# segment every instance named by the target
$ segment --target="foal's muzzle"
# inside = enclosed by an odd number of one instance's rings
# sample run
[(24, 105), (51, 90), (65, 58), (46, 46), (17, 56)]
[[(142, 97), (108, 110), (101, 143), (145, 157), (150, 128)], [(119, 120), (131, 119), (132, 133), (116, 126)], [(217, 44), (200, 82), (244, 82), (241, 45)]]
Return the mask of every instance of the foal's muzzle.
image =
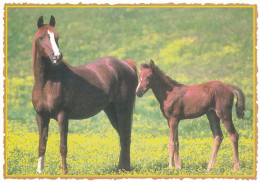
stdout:
[(138, 97), (142, 97), (144, 93), (142, 90), (137, 90), (136, 93)]

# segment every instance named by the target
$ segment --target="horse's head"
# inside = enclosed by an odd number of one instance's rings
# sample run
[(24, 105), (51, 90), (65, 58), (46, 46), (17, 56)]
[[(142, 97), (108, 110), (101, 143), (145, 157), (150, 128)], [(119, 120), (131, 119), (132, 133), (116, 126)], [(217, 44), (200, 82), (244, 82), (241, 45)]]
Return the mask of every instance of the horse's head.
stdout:
[(43, 16), (41, 16), (38, 20), (37, 27), (38, 25), (38, 29), (36, 33), (34, 38), (34, 42), (35, 48), (37, 52), (37, 56), (43, 57), (49, 59), (54, 66), (58, 65), (61, 61), (62, 59), (62, 55), (60, 51), (59, 52), (58, 40), (59, 36), (57, 32), (56, 32), (54, 28), (55, 24), (55, 19), (52, 15), (49, 24), (44, 24), (43, 21)]
[(154, 64), (153, 59), (152, 61), (151, 59), (150, 64), (143, 64), (140, 66), (141, 72), (139, 76), (139, 83), (136, 90), (136, 93), (138, 97), (142, 97), (144, 93), (146, 93), (151, 87), (152, 79), (155, 65)]

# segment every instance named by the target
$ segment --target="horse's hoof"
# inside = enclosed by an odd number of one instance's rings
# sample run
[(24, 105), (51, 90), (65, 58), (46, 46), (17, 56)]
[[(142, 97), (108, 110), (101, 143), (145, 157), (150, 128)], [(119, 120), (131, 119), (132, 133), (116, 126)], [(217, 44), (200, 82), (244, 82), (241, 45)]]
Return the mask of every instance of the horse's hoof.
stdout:
[(117, 168), (117, 172), (121, 171), (124, 172), (130, 171), (130, 166), (128, 167), (119, 167)]

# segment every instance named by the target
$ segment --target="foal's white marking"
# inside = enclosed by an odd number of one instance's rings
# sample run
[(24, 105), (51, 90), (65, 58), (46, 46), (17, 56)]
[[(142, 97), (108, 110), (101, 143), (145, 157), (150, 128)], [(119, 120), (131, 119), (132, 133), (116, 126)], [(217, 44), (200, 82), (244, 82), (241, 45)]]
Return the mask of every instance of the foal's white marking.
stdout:
[(138, 91), (141, 84), (141, 83), (140, 81), (136, 89), (136, 93)]
[(44, 168), (44, 157), (46, 155), (44, 155), (40, 157), (39, 156), (38, 162), (37, 173), (41, 173)]
[[(51, 45), (54, 53), (54, 57), (55, 56), (59, 57), (60, 56), (60, 52), (55, 40), (54, 33), (48, 30), (48, 35), (49, 33)], [(55, 59), (54, 61), (56, 61)]]
[(137, 92), (141, 84), (141, 81), (144, 79), (141, 77), (138, 85), (136, 89), (136, 93)]

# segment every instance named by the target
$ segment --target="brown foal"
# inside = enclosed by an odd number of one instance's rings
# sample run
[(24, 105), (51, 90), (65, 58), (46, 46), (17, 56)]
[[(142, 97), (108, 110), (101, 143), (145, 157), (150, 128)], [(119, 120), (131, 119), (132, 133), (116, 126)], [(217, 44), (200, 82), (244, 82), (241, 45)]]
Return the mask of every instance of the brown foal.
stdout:
[(237, 116), (243, 119), (245, 107), (245, 98), (243, 92), (237, 87), (217, 81), (211, 81), (209, 82), (191, 86), (187, 86), (179, 83), (173, 80), (162, 72), (151, 59), (150, 64), (141, 64), (141, 72), (139, 76), (139, 83), (136, 90), (137, 96), (142, 97), (143, 94), (151, 88), (156, 98), (160, 104), (160, 108), (165, 118), (167, 119), (170, 130), (169, 145), (169, 153), (170, 157), (169, 162), (169, 167), (173, 167), (173, 156), (175, 163), (175, 168), (181, 169), (181, 164), (179, 156), (178, 125), (181, 120), (199, 117), (206, 114), (210, 124), (210, 127), (214, 137), (214, 146), (210, 161), (207, 169), (208, 171), (212, 170), (215, 162), (218, 150), (223, 139), (223, 135), (220, 126), (220, 120), (222, 121), (229, 135), (233, 147), (234, 159), (234, 169), (239, 170), (238, 141), (239, 136), (232, 122), (232, 109), (234, 98), (234, 92), (237, 97), (236, 110)]

